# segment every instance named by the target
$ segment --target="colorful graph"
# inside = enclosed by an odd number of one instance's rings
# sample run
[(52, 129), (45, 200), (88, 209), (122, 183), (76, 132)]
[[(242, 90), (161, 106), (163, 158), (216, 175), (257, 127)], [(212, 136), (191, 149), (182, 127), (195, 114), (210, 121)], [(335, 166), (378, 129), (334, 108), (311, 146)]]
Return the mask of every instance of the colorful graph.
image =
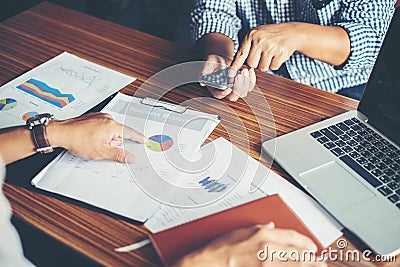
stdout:
[(209, 192), (221, 192), (228, 188), (228, 184), (223, 184), (219, 182), (215, 179), (210, 179), (210, 177), (209, 176), (198, 182), (200, 185), (204, 187), (204, 189), (208, 191)]
[(23, 114), (22, 119), (25, 121), (29, 120), (28, 119), (37, 115), (39, 115), (39, 114), (38, 112), (30, 111), (31, 112), (27, 112)]
[(17, 101), (14, 99), (10, 98), (6, 98), (4, 99), (0, 99), (0, 111), (7, 111), (12, 109), (16, 107), (17, 105)]
[(169, 149), (173, 146), (173, 142), (174, 143), (172, 138), (166, 135), (154, 135), (149, 138), (149, 140), (146, 145), (148, 149), (152, 151), (157, 152), (165, 151)]
[(45, 83), (32, 78), (17, 87), (19, 89), (46, 102), (51, 104), (60, 108), (64, 107), (76, 99), (74, 97), (72, 94), (65, 94), (61, 93), (58, 89), (51, 87)]

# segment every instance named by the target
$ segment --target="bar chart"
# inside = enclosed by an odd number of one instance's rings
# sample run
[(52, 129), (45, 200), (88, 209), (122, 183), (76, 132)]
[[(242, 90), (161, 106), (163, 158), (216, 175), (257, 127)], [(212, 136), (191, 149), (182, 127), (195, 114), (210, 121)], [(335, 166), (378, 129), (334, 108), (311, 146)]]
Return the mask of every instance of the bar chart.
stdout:
[(228, 184), (224, 184), (215, 179), (211, 179), (211, 177), (209, 176), (205, 178), (198, 182), (203, 188), (209, 192), (221, 192), (228, 188)]

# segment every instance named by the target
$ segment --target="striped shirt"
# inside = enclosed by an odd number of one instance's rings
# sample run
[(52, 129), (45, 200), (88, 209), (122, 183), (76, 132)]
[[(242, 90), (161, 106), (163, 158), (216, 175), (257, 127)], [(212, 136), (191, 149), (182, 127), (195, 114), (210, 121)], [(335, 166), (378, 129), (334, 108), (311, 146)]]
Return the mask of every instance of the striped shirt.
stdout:
[(303, 22), (331, 26), (339, 26), (346, 30), (350, 38), (351, 50), (348, 60), (342, 66), (335, 66), (304, 56), (296, 51), (286, 62), (288, 73), (293, 80), (332, 92), (366, 83), (368, 79), (392, 17), (396, 0), (332, 0), (324, 7), (317, 9), (312, 5), (313, 0), (197, 0), (192, 14), (192, 31), (195, 42), (205, 34), (215, 32), (223, 34), (231, 38), (235, 42), (235, 52), (239, 45), (239, 37), (240, 33), (246, 34), (249, 30), (260, 25), (290, 22)]

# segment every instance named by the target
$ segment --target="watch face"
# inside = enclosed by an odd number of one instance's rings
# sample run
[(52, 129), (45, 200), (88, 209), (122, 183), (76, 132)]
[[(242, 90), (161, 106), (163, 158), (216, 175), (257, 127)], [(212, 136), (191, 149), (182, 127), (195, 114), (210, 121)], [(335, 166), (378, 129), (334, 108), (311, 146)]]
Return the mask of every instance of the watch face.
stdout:
[(32, 127), (33, 127), (37, 125), (46, 125), (50, 120), (54, 118), (55, 117), (51, 114), (47, 113), (41, 113), (43, 114), (39, 114), (28, 119), (27, 118), (26, 124), (27, 126)]
[(40, 120), (41, 124), (47, 124), (49, 122), (50, 118), (46, 117), (42, 117), (38, 120)]

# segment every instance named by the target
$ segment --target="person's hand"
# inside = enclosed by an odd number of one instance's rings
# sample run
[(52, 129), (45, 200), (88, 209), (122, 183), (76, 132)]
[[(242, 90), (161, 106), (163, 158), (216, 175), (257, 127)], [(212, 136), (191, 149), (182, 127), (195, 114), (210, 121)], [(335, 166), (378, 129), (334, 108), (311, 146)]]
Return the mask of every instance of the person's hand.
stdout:
[[(244, 97), (254, 88), (256, 81), (256, 77), (254, 69), (249, 69), (245, 68), (241, 70), (241, 73), (236, 75), (236, 71), (235, 73), (230, 75), (234, 80), (234, 84), (233, 88), (228, 88), (224, 90), (217, 89), (210, 86), (207, 86), (208, 89), (215, 98), (220, 99), (226, 98), (231, 101), (236, 101), (240, 98)], [(211, 54), (206, 57), (205, 61), (206, 61), (200, 74), (200, 76), (213, 73), (222, 69), (227, 68), (231, 64), (231, 60), (218, 55)], [(200, 85), (205, 86), (204, 83)]]
[(300, 45), (303, 39), (303, 32), (297, 27), (299, 24), (290, 22), (288, 23), (273, 24), (267, 25), (262, 25), (254, 28), (248, 33), (243, 41), (231, 65), (231, 68), (236, 71), (240, 69), (245, 62), (251, 68), (256, 68), (262, 71), (273, 70), (277, 70), (296, 50), (300, 49)]
[[(205, 62), (202, 69), (200, 73), (200, 77), (201, 76), (217, 72), (218, 71), (227, 68), (231, 64), (232, 60), (218, 55), (211, 54), (206, 57)], [(214, 97), (218, 99), (221, 99), (230, 94), (231, 90), (229, 89), (223, 90), (217, 89), (207, 85), (200, 83), (201, 86), (206, 86), (207, 88)]]
[(326, 266), (324, 262), (291, 261), (287, 254), (284, 261), (279, 259), (276, 252), (274, 260), (268, 259), (264, 261), (258, 259), (258, 252), (268, 246), (268, 254), (273, 250), (277, 252), (282, 250), (288, 253), (293, 250), (297, 250), (300, 253), (305, 250), (310, 251), (316, 251), (317, 247), (309, 238), (292, 230), (279, 229), (275, 229), (273, 223), (265, 225), (259, 225), (248, 228), (239, 229), (226, 234), (212, 242), (202, 249), (189, 254), (179, 261), (175, 266), (184, 267), (189, 266), (193, 267), (200, 266), (228, 266), (232, 267), (237, 266), (313, 266)]
[(132, 140), (144, 144), (147, 140), (143, 135), (128, 127), (122, 125), (113, 120), (111, 115), (103, 113), (91, 113), (76, 118), (63, 121), (52, 121), (47, 126), (47, 130), (49, 142), (51, 146), (65, 148), (75, 155), (87, 159), (99, 160), (104, 159), (117, 161), (123, 163), (132, 163), (134, 159), (133, 155), (129, 154), (118, 147), (123, 142), (123, 138)]

